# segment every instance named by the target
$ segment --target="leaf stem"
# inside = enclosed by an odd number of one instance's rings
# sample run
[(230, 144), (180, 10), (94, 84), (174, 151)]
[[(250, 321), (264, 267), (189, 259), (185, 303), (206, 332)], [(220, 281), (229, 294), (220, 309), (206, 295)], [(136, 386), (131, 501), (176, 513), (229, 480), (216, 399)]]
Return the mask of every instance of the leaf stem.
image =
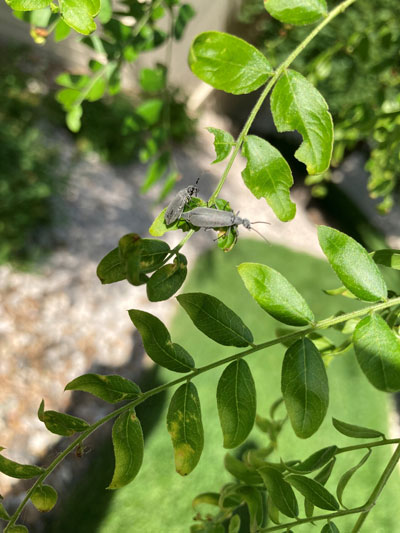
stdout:
[(366, 506), (365, 504), (366, 509), (362, 511), (355, 524), (352, 530), (352, 533), (356, 533), (360, 531), (363, 524), (372, 508), (375, 504), (377, 500), (388, 480), (395, 468), (400, 459), (400, 442), (394, 452), (368, 500)]
[(297, 57), (308, 45), (311, 41), (330, 21), (343, 12), (352, 4), (357, 0), (345, 0), (340, 4), (329, 12), (325, 19), (319, 24), (313, 30), (277, 68), (274, 74), (266, 86), (253, 108), (236, 142), (235, 147), (225, 168), (222, 176), (215, 190), (208, 201), (209, 206), (213, 205), (222, 188), (235, 159), (253, 122), (265, 99), (281, 75), (293, 62)]
[[(295, 340), (309, 333), (318, 329), (324, 329), (356, 317), (360, 317), (374, 311), (385, 309), (400, 304), (400, 297), (396, 297), (385, 302), (372, 305), (362, 309), (338, 316), (325, 319), (318, 322), (314, 325), (254, 346), (250, 348), (196, 369), (188, 373), (183, 376), (145, 392), (135, 399), (110, 413), (93, 424), (76, 438), (64, 451), (59, 454), (38, 478), (29, 490), (12, 516), (4, 530), (5, 533), (14, 525), (36, 487), (44, 481), (55, 469), (62, 460), (89, 436), (101, 426), (110, 420), (127, 410), (138, 405), (143, 402), (148, 398), (166, 390), (174, 386), (196, 377), (210, 370), (264, 349), (281, 343), (288, 340)], [(395, 439), (394, 440), (380, 441), (367, 444), (357, 445), (339, 449), (337, 453), (341, 453), (355, 449), (382, 445), (400, 441)], [(377, 494), (376, 498), (378, 497), (387, 479), (386, 477), (382, 486)], [(364, 506), (361, 512), (366, 512), (369, 510)], [(270, 529), (266, 531), (273, 531), (277, 529)], [(400, 443), (398, 449), (400, 455)], [(393, 471), (394, 466), (389, 474)], [(350, 512), (358, 512), (353, 510)], [(342, 513), (349, 514), (348, 512)]]

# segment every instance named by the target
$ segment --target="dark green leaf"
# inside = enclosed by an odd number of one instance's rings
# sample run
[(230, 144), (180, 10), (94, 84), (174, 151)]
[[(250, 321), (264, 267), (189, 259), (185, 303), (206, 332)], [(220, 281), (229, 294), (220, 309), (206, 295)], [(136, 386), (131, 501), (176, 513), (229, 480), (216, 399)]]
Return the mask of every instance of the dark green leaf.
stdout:
[(296, 497), (292, 488), (284, 479), (281, 473), (276, 469), (269, 467), (263, 467), (258, 470), (263, 479), (269, 495), (276, 507), (285, 515), (292, 518), (296, 518), (299, 512)]
[(189, 54), (189, 65), (194, 74), (202, 80), (215, 88), (234, 94), (244, 94), (252, 92), (265, 83), (272, 74), (272, 69), (269, 63), (262, 53), (245, 41), (230, 34), (214, 31), (208, 31), (198, 35), (193, 42)]
[(177, 292), (184, 282), (187, 274), (187, 260), (182, 254), (178, 254), (173, 263), (165, 265), (155, 272), (148, 281), (146, 287), (148, 299), (153, 302), (166, 300), (172, 296)]
[(244, 156), (247, 160), (247, 166), (242, 172), (243, 181), (257, 199), (264, 197), (278, 218), (283, 221), (287, 221), (294, 218), (296, 211), (296, 205), (290, 200), (290, 189), (293, 184), (293, 178), (289, 165), (277, 149), (263, 139), (253, 135), (248, 135), (244, 142), (242, 150)]
[[(0, 454), (0, 472), (10, 477), (20, 479), (28, 479), (36, 477), (43, 473), (44, 469), (40, 467), (33, 465), (28, 465), (20, 464), (9, 459)], [(0, 447), (0, 453), (4, 448), (5, 447)]]
[(120, 258), (119, 248), (116, 248), (111, 251), (105, 256), (103, 258), (98, 265), (96, 273), (102, 284), (107, 284), (117, 282), (126, 279), (125, 270)]
[(170, 403), (167, 416), (167, 427), (171, 437), (174, 450), (176, 472), (177, 471), (180, 475), (185, 476), (191, 473), (198, 463), (203, 449), (204, 439), (199, 397), (195, 385), (190, 382), (187, 382), (179, 387), (174, 394)]
[(387, 392), (396, 392), (400, 390), (400, 341), (396, 335), (379, 315), (374, 315), (366, 317), (358, 323), (353, 334), (353, 340), (356, 356), (361, 369), (372, 385), (378, 389)]
[(275, 524), (279, 524), (280, 522), (279, 510), (274, 503), (268, 492), (267, 497), (267, 502), (268, 518)]
[(140, 285), (146, 282), (146, 278), (141, 271), (140, 264), (142, 244), (142, 240), (138, 234), (132, 233), (133, 234), (128, 234), (120, 238), (119, 243), (119, 254), (128, 282), (136, 286)]
[(345, 234), (327, 226), (318, 226), (318, 236), (321, 247), (329, 262), (342, 282), (354, 295), (363, 300), (370, 301), (375, 301), (387, 298), (387, 288), (384, 280), (377, 266), (364, 248), (352, 238)]
[(309, 473), (320, 468), (330, 461), (334, 457), (338, 447), (333, 445), (319, 450), (300, 463), (294, 466), (288, 468), (291, 472), (298, 473)]
[(382, 249), (372, 253), (372, 257), (375, 263), (389, 267), (393, 269), (400, 270), (400, 250), (386, 249)]
[(187, 352), (183, 350), (176, 350), (172, 342), (168, 331), (164, 324), (156, 317), (146, 312), (138, 310), (129, 310), (129, 316), (141, 335), (145, 350), (151, 359), (158, 364), (173, 371), (180, 372), (190, 372), (194, 367), (194, 361)]
[(329, 395), (328, 379), (323, 361), (317, 349), (309, 339), (303, 338), (295, 342), (286, 352), (282, 367), (282, 379), (281, 383), (282, 391), (290, 421), (297, 436), (301, 438), (307, 438), (316, 432), (324, 419), (328, 407)]
[(156, 270), (160, 267), (170, 250), (169, 246), (166, 242), (156, 239), (146, 239), (141, 239), (141, 247), (140, 268), (141, 272), (146, 273), (152, 272)]
[(329, 521), (328, 523), (324, 525), (321, 531), (321, 533), (340, 533), (338, 528), (337, 527), (333, 522)]
[(177, 16), (175, 20), (174, 33), (175, 39), (180, 40), (183, 35), (184, 30), (188, 22), (195, 16), (196, 12), (190, 4), (182, 4), (179, 8)]
[(341, 433), (347, 436), (355, 438), (368, 438), (366, 439), (384, 437), (384, 434), (379, 431), (372, 429), (367, 428), (360, 426), (347, 423), (339, 420), (335, 418), (332, 418), (332, 422), (334, 427)]
[(239, 359), (226, 367), (219, 381), (217, 389), (217, 398), (218, 412), (224, 439), (223, 447), (228, 448), (234, 448), (238, 446), (246, 439), (254, 424), (256, 413), (256, 393), (254, 381), (249, 367), (244, 360)]
[(91, 33), (96, 29), (96, 25), (93, 19), (97, 14), (100, 8), (100, 0), (60, 0), (61, 15), (66, 24), (70, 26), (78, 32), (87, 35)]
[(305, 514), (307, 518), (311, 518), (313, 516), (314, 510), (314, 505), (306, 498), (305, 497), (304, 504)]
[(242, 500), (240, 496), (236, 492), (238, 485), (237, 483), (229, 483), (224, 485), (220, 492), (219, 507), (223, 510), (231, 510), (235, 508), (240, 504)]
[(251, 469), (244, 463), (240, 460), (228, 453), (224, 457), (224, 465), (227, 471), (236, 478), (240, 481), (250, 485), (254, 484), (258, 484), (262, 483), (262, 479), (255, 469)]
[(214, 146), (217, 158), (211, 163), (217, 163), (223, 161), (229, 154), (235, 141), (231, 134), (223, 130), (211, 127), (208, 127), (207, 130), (214, 135)]
[(6, 2), (13, 10), (18, 11), (30, 11), (38, 9), (42, 9), (48, 6), (51, 2), (51, 0), (6, 0)]
[(28, 533), (28, 528), (22, 525), (15, 525), (10, 527), (9, 527), (7, 531), (10, 533)]
[(327, 6), (325, 0), (264, 0), (264, 4), (266, 9), (272, 17), (284, 23), (296, 25), (301, 25), (312, 24), (327, 14)]
[(246, 504), (248, 509), (250, 520), (250, 533), (254, 533), (258, 530), (258, 526), (262, 525), (263, 517), (262, 499), (260, 491), (255, 488), (255, 487), (239, 485), (236, 490), (236, 492)]
[(316, 174), (323, 173), (329, 168), (333, 143), (333, 123), (325, 100), (315, 87), (304, 77), (299, 73), (288, 69), (280, 78), (276, 84), (271, 95), (271, 109), (275, 125), (279, 132), (296, 130), (303, 136), (303, 142), (296, 152), (295, 157), (306, 165), (309, 174)]
[(329, 478), (331, 474), (336, 461), (336, 460), (335, 456), (331, 461), (331, 462), (326, 465), (314, 478), (317, 481), (323, 485), (325, 485)]
[(268, 266), (256, 263), (242, 263), (238, 268), (239, 273), (247, 289), (259, 305), (272, 316), (278, 320), (289, 325), (300, 326), (307, 325), (314, 321), (314, 315), (303, 298), (291, 284), (278, 272)]
[(42, 399), (38, 412), (38, 417), (45, 425), (49, 431), (55, 434), (63, 436), (71, 436), (78, 432), (78, 433), (84, 431), (91, 426), (86, 421), (80, 418), (51, 410), (45, 411), (44, 408), (44, 402)]
[(342, 501), (344, 491), (348, 483), (357, 470), (363, 466), (368, 459), (372, 452), (372, 449), (368, 449), (367, 453), (363, 456), (359, 463), (344, 473), (341, 477), (338, 483), (336, 492), (338, 500), (342, 506), (346, 508)]
[(89, 373), (76, 378), (66, 385), (65, 390), (78, 390), (87, 392), (97, 397), (110, 403), (117, 403), (121, 401), (137, 398), (141, 393), (140, 388), (133, 382), (118, 375), (104, 375)]
[(298, 474), (290, 474), (284, 479), (295, 488), (312, 503), (317, 507), (334, 511), (339, 509), (339, 505), (333, 495), (318, 482), (314, 480)]
[(111, 489), (118, 489), (128, 484), (135, 478), (139, 471), (143, 460), (144, 445), (143, 436), (141, 425), (133, 410), (128, 410), (120, 415), (114, 423), (112, 431), (112, 437), (115, 461), (115, 466), (113, 476), (110, 485), (106, 488)]
[(57, 501), (58, 497), (57, 491), (51, 486), (47, 485), (38, 485), (35, 489), (30, 498), (33, 504), (39, 512), (47, 512), (51, 510), (55, 505)]
[(203, 293), (187, 293), (177, 296), (177, 300), (187, 313), (196, 327), (206, 335), (215, 341), (223, 345), (232, 346), (243, 347), (247, 346), (253, 342), (253, 335), (240, 318), (234, 312), (218, 299), (210, 295)]

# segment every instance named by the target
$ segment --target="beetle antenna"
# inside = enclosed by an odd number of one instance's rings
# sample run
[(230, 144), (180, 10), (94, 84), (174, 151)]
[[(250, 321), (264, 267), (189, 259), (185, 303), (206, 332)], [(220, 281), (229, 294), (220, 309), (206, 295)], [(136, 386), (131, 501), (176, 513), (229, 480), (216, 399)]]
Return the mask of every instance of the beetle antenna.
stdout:
[(269, 225), (271, 224), (269, 222), (261, 221), (254, 221), (256, 222), (251, 222), (251, 224), (261, 223)]
[(271, 244), (269, 240), (265, 237), (258, 231), (255, 228), (251, 227), (250, 229), (254, 231), (266, 242), (270, 245)]

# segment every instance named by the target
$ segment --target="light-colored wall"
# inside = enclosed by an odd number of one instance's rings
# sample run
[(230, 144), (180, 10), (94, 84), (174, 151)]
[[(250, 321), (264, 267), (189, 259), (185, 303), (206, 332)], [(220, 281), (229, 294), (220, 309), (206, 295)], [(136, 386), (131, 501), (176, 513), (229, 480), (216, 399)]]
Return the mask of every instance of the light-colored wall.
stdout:
[[(182, 87), (186, 94), (191, 94), (200, 88), (201, 83), (190, 71), (187, 64), (187, 56), (191, 41), (198, 33), (208, 30), (225, 30), (229, 20), (240, 4), (240, 0), (187, 0), (196, 9), (196, 15), (190, 22), (182, 40), (178, 42), (174, 41), (170, 78), (171, 82)], [(50, 38), (43, 47), (43, 52), (59, 58), (67, 67), (80, 72), (85, 69), (88, 57), (91, 57), (89, 49), (77, 41), (77, 34), (60, 43), (56, 43)], [(35, 46), (29, 34), (29, 25), (13, 17), (9, 7), (5, 4), (4, 0), (0, 0), (0, 40), (25, 43)], [(131, 85), (138, 67), (151, 65), (158, 61), (165, 63), (166, 47), (164, 46), (155, 51), (142, 54), (138, 65), (134, 64), (126, 70), (126, 76), (125, 85)]]

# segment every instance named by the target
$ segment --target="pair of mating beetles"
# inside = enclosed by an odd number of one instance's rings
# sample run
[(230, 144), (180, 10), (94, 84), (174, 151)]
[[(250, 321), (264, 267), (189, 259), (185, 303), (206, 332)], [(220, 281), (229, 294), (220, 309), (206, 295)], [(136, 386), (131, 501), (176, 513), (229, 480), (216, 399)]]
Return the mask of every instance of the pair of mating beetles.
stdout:
[[(179, 191), (175, 198), (171, 201), (166, 210), (164, 218), (167, 225), (171, 224), (177, 220), (182, 219), (197, 227), (208, 229), (226, 227), (236, 227), (242, 224), (246, 229), (256, 231), (260, 236), (266, 240), (258, 231), (251, 227), (251, 223), (248, 219), (244, 219), (235, 214), (231, 211), (227, 211), (223, 210), (206, 207), (198, 207), (186, 212), (183, 211), (185, 206), (193, 196), (198, 194), (197, 180), (195, 186), (190, 186)], [(267, 223), (265, 222), (252, 222), (255, 223)]]

